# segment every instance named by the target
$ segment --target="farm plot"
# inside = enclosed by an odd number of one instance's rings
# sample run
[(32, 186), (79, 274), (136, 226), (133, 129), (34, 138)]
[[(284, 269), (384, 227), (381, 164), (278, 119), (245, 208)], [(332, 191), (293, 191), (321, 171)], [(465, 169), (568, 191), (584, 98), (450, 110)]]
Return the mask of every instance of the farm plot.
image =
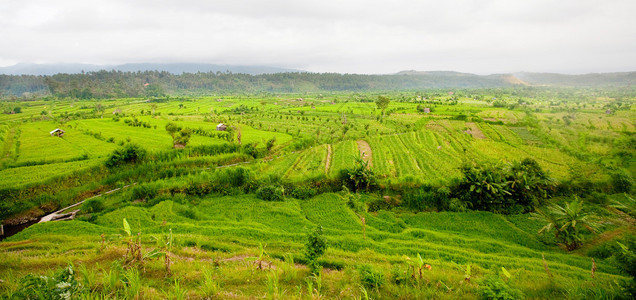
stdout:
[(327, 145), (321, 145), (303, 151), (290, 168), (285, 173), (283, 177), (293, 179), (301, 179), (315, 176), (320, 174), (324, 174), (325, 162), (327, 154)]
[(28, 184), (37, 183), (53, 177), (65, 175), (88, 168), (89, 168), (102, 163), (102, 159), (93, 159), (62, 163), (55, 163), (40, 165), (11, 168), (4, 169), (0, 171), (0, 187), (16, 187)]
[(49, 132), (56, 128), (50, 123), (39, 122), (26, 124), (20, 127), (21, 131), (19, 153), (17, 163), (30, 162), (50, 162), (66, 160), (76, 158), (83, 156), (90, 157), (100, 157), (108, 154), (117, 147), (114, 144), (99, 140), (91, 136), (84, 134), (78, 130), (70, 128), (63, 128), (66, 132), (63, 137), (50, 136)]
[(361, 232), (362, 226), (361, 222), (358, 217), (351, 210), (347, 208), (344, 200), (339, 196), (335, 194), (323, 194), (310, 199), (302, 201), (300, 205), (303, 213), (309, 221), (322, 226), (328, 229), (333, 229), (340, 230)]

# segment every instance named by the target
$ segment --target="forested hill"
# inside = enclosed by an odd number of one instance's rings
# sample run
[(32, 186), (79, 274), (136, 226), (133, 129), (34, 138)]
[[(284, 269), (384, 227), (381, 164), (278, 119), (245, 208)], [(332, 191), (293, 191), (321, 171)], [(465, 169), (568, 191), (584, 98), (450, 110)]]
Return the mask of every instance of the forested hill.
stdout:
[(337, 91), (380, 91), (449, 88), (490, 88), (533, 85), (603, 87), (609, 86), (620, 87), (630, 87), (636, 84), (636, 72), (583, 75), (544, 74), (536, 73), (521, 73), (517, 76), (510, 74), (481, 75), (453, 72), (426, 72), (406, 71), (390, 75), (372, 75), (295, 72), (252, 75), (216, 72), (175, 74), (165, 71), (124, 72), (120, 71), (98, 71), (78, 74), (58, 74), (50, 76), (20, 75), (0, 75), (0, 96), (22, 96), (26, 97), (50, 95), (88, 99), (93, 98), (104, 98), (154, 96), (169, 94), (253, 93), (264, 92), (275, 92), (279, 93)]

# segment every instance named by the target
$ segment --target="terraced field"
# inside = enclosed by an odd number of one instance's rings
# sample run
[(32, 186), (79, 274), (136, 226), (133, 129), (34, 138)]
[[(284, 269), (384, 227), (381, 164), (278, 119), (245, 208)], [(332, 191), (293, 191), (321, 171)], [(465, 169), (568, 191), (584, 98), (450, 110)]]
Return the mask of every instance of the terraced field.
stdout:
[[(0, 268), (5, 268), (19, 260), (24, 267), (20, 272), (31, 270), (39, 260), (24, 253), (37, 253), (40, 246), (65, 237), (71, 229), (83, 238), (83, 242), (75, 241), (72, 246), (49, 244), (53, 251), (65, 249), (71, 258), (87, 252), (92, 254), (99, 246), (99, 235), (105, 232), (108, 248), (119, 244), (122, 218), (126, 218), (134, 232), (141, 232), (145, 235), (160, 234), (171, 228), (178, 244), (185, 245), (193, 241), (200, 245), (223, 245), (223, 251), (240, 253), (246, 247), (265, 244), (270, 254), (299, 253), (306, 232), (318, 223), (325, 228), (330, 247), (325, 259), (343, 262), (346, 269), (350, 262), (347, 257), (356, 253), (375, 253), (374, 263), (388, 262), (397, 263), (402, 255), (412, 256), (421, 254), (437, 273), (452, 269), (451, 262), (462, 264), (470, 263), (476, 268), (498, 268), (503, 266), (518, 276), (538, 278), (545, 278), (542, 253), (554, 275), (564, 279), (581, 279), (589, 276), (590, 260), (584, 257), (562, 254), (557, 250), (538, 241), (535, 232), (525, 231), (514, 225), (503, 216), (481, 212), (459, 213), (433, 213), (405, 214), (385, 212), (367, 214), (366, 239), (362, 238), (362, 224), (359, 217), (346, 206), (346, 202), (337, 194), (324, 194), (314, 198), (301, 201), (292, 199), (282, 202), (264, 202), (252, 196), (206, 197), (195, 206), (179, 204), (171, 201), (161, 202), (151, 207), (130, 206), (100, 215), (93, 221), (49, 222), (35, 225), (0, 245), (0, 251), (6, 259), (0, 262)], [(618, 280), (622, 278), (616, 269), (598, 261), (596, 277), (599, 282)], [(537, 227), (527, 217), (515, 219), (516, 224), (524, 223), (528, 227)], [(19, 242), (27, 242), (24, 246), (16, 248)], [(401, 230), (385, 230), (390, 226)]]

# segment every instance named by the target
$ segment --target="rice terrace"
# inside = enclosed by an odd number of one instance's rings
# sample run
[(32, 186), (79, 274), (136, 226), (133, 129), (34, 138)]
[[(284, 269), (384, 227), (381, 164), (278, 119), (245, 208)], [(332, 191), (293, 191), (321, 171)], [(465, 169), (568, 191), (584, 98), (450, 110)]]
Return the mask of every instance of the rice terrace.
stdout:
[(525, 74), (527, 81), (454, 73), (431, 73), (372, 76), (300, 73), (258, 75), (211, 73), (174, 75), (157, 72), (126, 73), (102, 71), (48, 76), (0, 76), (2, 92), (0, 123), (0, 216), (3, 228), (0, 245), (0, 294), (7, 299), (204, 299), (209, 298), (338, 299), (524, 299), (628, 299), (634, 296), (636, 256), (634, 183), (636, 139), (634, 73), (602, 74), (588, 81), (584, 76), (565, 75), (552, 84), (534, 83), (542, 74)]
[(636, 1), (368, 0), (211, 0), (150, 1), (146, 0), (1, 0), (0, 11), (0, 300), (221, 299), (321, 300), (326, 299), (472, 299), (495, 300), (546, 299), (636, 299)]

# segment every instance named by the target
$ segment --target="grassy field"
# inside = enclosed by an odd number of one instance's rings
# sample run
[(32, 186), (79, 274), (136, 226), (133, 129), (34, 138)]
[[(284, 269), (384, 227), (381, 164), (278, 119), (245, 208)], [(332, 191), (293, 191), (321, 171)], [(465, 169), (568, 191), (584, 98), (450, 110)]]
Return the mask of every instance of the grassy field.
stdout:
[[(380, 212), (367, 215), (366, 238), (363, 238), (361, 219), (346, 206), (345, 200), (336, 194), (324, 194), (311, 199), (268, 203), (249, 195), (197, 199), (195, 207), (190, 204), (195, 199), (188, 199), (182, 204), (167, 200), (151, 206), (127, 206), (98, 216), (91, 221), (50, 222), (36, 225), (0, 244), (0, 251), (5, 259), (0, 264), (0, 270), (12, 270), (12, 276), (21, 276), (30, 272), (47, 273), (40, 266), (62, 266), (72, 261), (76, 267), (85, 266), (94, 271), (91, 289), (110, 296), (124, 296), (125, 290), (110, 291), (105, 282), (112, 271), (111, 260), (124, 255), (125, 238), (122, 234), (122, 219), (127, 219), (134, 233), (140, 232), (146, 249), (155, 247), (151, 237), (165, 235), (170, 229), (174, 235), (173, 274), (170, 280), (152, 280), (156, 274), (164, 272), (159, 261), (147, 260), (140, 276), (143, 283), (140, 293), (146, 297), (161, 297), (160, 290), (172, 291), (175, 279), (182, 284), (188, 297), (205, 297), (203, 285), (198, 278), (202, 269), (213, 268), (213, 280), (220, 285), (216, 296), (250, 297), (268, 294), (266, 274), (280, 276), (280, 288), (290, 298), (298, 288), (307, 296), (303, 279), (307, 271), (301, 266), (293, 265), (285, 267), (285, 256), (301, 257), (305, 233), (318, 224), (324, 226), (329, 247), (324, 259), (323, 288), (318, 292), (324, 297), (338, 297), (348, 285), (348, 296), (361, 296), (361, 291), (354, 278), (344, 278), (356, 273), (362, 263), (374, 266), (389, 281), (392, 268), (406, 267), (404, 256), (414, 257), (420, 254), (433, 268), (425, 273), (426, 282), (419, 287), (405, 286), (414, 295), (433, 295), (456, 298), (477, 297), (477, 287), (451, 278), (462, 278), (461, 265), (470, 264), (476, 272), (472, 279), (475, 283), (504, 266), (513, 276), (514, 285), (531, 297), (563, 297), (568, 288), (588, 289), (592, 283), (610, 285), (625, 278), (610, 264), (598, 260), (595, 279), (588, 282), (591, 263), (588, 258), (564, 254), (557, 248), (538, 242), (535, 230), (525, 231), (518, 227), (532, 228), (538, 226), (525, 216), (519, 216), (514, 225), (504, 217), (490, 213), (428, 213), (420, 214)], [(273, 271), (261, 271), (245, 257), (257, 255), (254, 249), (263, 244), (268, 255), (263, 259)], [(542, 254), (555, 278), (552, 290), (536, 291), (535, 287), (551, 283), (544, 270)], [(390, 288), (369, 292), (379, 297), (399, 297), (399, 292)], [(388, 225), (401, 228), (399, 232), (383, 231)], [(10, 289), (16, 282), (8, 281), (2, 285)], [(446, 287), (436, 286), (439, 279)], [(78, 232), (69, 237), (68, 232)]]
[[(561, 100), (546, 91), (523, 97), (525, 90), (432, 91), (424, 92), (236, 95), (192, 98), (85, 100), (58, 99), (20, 102), (22, 113), (0, 115), (0, 206), (6, 226), (35, 221), (44, 214), (85, 199), (73, 221), (38, 223), (0, 242), (0, 298), (21, 299), (30, 274), (52, 276), (71, 264), (81, 288), (76, 294), (87, 299), (256, 299), (481, 299), (487, 287), (520, 292), (530, 299), (626, 299), (633, 280), (620, 262), (618, 241), (628, 245), (635, 235), (633, 194), (635, 111), (629, 105), (608, 114), (605, 109), (616, 99), (594, 96), (584, 105), (573, 97)], [(527, 157), (547, 174), (547, 189), (523, 208), (512, 207), (504, 214), (475, 210), (473, 199), (458, 192), (466, 175), (464, 166), (500, 166), (507, 171)], [(570, 252), (553, 232), (537, 234), (546, 223), (521, 213), (568, 203), (582, 198), (585, 212), (594, 213), (596, 232), (582, 232), (580, 249)], [(314, 275), (309, 271), (310, 261), (305, 254), (307, 235), (320, 225), (329, 248), (319, 260), (324, 269)], [(147, 153), (138, 160), (106, 165), (113, 153), (135, 143)], [(168, 123), (194, 130), (184, 149), (174, 149), (173, 137), (165, 130)], [(368, 186), (357, 186), (355, 167), (362, 151), (374, 179)], [(485, 179), (474, 184), (470, 191), (497, 189)], [(392, 99), (384, 112), (374, 102), (380, 94)], [(526, 184), (531, 175), (517, 170), (520, 180), (502, 185)], [(131, 263), (131, 258), (138, 238), (142, 257)], [(48, 135), (55, 127), (67, 131), (62, 138)], [(218, 123), (228, 124), (231, 134), (217, 132)], [(124, 231), (124, 218), (131, 228), (131, 237)], [(484, 197), (494, 208), (496, 199)], [(633, 103), (634, 96), (622, 100)]]

